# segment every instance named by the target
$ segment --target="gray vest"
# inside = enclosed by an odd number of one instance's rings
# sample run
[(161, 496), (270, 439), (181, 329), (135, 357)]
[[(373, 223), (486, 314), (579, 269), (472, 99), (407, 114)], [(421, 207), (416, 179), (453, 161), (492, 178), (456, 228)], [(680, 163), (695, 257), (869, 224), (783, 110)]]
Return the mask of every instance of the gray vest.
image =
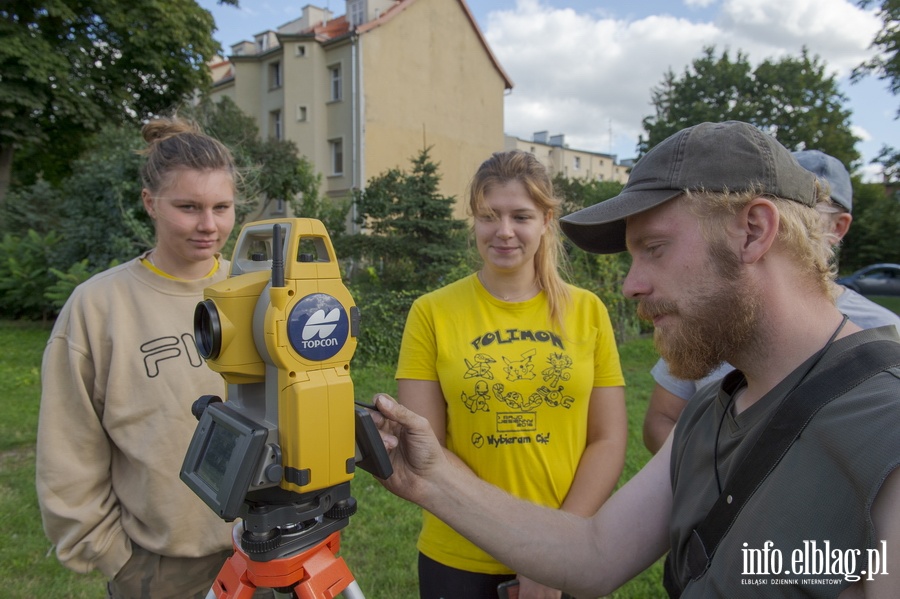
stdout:
[[(682, 597), (835, 597), (859, 576), (864, 579), (883, 566), (885, 548), (870, 526), (869, 508), (886, 476), (900, 463), (900, 368), (879, 374), (825, 406), (816, 415), (787, 454), (750, 499), (718, 547), (708, 571), (701, 578), (687, 584)], [(684, 554), (691, 532), (705, 516), (717, 498), (716, 465), (722, 486), (739, 464), (773, 411), (809, 366), (804, 363), (759, 401), (736, 417), (724, 407), (745, 382), (739, 372), (732, 373), (718, 386), (709, 387), (689, 402), (676, 427), (672, 456), (673, 510), (670, 530), (675, 573), (683, 586), (689, 578)], [(840, 368), (841, 354), (868, 341), (878, 339), (900, 340), (894, 327), (862, 331), (835, 342), (810, 375), (827, 368)], [(713, 459), (719, 423), (718, 460)]]

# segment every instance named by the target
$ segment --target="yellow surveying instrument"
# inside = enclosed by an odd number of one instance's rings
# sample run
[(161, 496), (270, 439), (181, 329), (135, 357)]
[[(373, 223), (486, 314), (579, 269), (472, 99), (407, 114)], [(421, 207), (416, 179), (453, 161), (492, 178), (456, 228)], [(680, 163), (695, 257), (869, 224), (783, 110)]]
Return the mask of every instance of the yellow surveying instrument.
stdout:
[(357, 508), (349, 486), (357, 465), (382, 479), (391, 475), (391, 465), (368, 411), (355, 405), (349, 362), (356, 348), (359, 329), (359, 311), (343, 283), (331, 241), (321, 221), (299, 218), (258, 221), (244, 226), (238, 239), (228, 279), (208, 287), (194, 314), (195, 340), (201, 355), (227, 382), (227, 402), (216, 396), (202, 396), (191, 409), (199, 421), (181, 469), (181, 479), (226, 522), (240, 518), (233, 531), (235, 554), (225, 563), (207, 598), (250, 598), (257, 587), (273, 588), (278, 596), (305, 599), (332, 598), (343, 592), (349, 599), (363, 596), (343, 559), (338, 557), (340, 532)]

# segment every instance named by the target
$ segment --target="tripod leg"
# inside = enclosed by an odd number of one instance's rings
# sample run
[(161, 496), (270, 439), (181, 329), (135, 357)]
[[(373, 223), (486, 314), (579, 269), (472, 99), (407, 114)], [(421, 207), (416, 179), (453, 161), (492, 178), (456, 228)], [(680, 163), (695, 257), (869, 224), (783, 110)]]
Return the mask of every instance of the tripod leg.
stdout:
[[(305, 574), (302, 581), (293, 588), (299, 599), (333, 599), (350, 586), (356, 583), (344, 559), (335, 555), (338, 545), (338, 532), (329, 538), (329, 542), (323, 543), (302, 555), (302, 560), (303, 569)], [(361, 594), (347, 596), (364, 599)], [(357, 592), (360, 587), (356, 586)]]
[(223, 565), (211, 589), (208, 593), (206, 599), (251, 599), (256, 588), (247, 577), (247, 562), (240, 553), (234, 553)]
[(355, 579), (342, 593), (344, 599), (365, 599), (364, 595), (357, 581)]

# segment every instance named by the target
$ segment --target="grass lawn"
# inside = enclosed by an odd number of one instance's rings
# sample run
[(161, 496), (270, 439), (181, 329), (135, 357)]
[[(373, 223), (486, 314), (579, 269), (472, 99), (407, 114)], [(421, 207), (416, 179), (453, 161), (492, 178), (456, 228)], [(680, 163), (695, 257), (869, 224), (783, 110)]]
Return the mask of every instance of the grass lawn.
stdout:
[[(0, 579), (6, 582), (2, 596), (10, 599), (103, 598), (104, 582), (100, 574), (82, 575), (71, 572), (59, 565), (43, 532), (34, 489), (34, 447), (40, 392), (40, 360), (49, 329), (39, 324), (0, 321), (0, 377), (4, 397), (0, 403), (0, 530)], [(389, 494), (367, 473), (361, 471), (351, 484), (360, 508), (342, 534), (342, 553), (367, 599), (414, 599), (417, 595), (415, 542), (420, 522), (419, 509)], [(626, 394), (629, 417), (629, 444), (623, 482), (632, 476), (650, 457), (641, 440), (641, 426), (652, 384), (649, 370), (657, 357), (650, 340), (642, 339), (625, 344), (620, 349), (627, 385)], [(368, 400), (377, 391), (394, 392), (393, 368), (388, 365), (353, 369), (353, 376), (358, 398)], [(612, 595), (616, 598), (653, 598), (666, 596), (660, 583), (662, 567), (658, 564)]]
[(900, 297), (886, 296), (869, 296), (868, 299), (883, 306), (897, 314), (900, 314)]

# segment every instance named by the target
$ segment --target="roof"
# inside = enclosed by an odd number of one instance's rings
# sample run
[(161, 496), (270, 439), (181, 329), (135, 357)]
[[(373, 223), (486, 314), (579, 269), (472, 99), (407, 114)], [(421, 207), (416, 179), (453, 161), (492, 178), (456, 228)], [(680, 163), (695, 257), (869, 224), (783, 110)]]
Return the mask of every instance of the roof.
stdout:
[[(316, 41), (325, 42), (347, 36), (354, 33), (345, 15), (332, 19), (303, 32), (286, 34), (276, 34), (279, 38), (314, 37)], [(493, 53), (476, 22), (465, 0), (455, 0), (459, 4), (476, 34), (481, 44), (495, 68), (501, 76), (504, 82), (505, 89), (512, 89), (514, 84)], [(355, 34), (361, 35), (373, 30), (389, 22), (413, 4), (419, 0), (396, 0), (392, 6), (378, 17), (355, 28)], [(229, 60), (251, 58), (251, 56), (230, 56)], [(252, 57), (260, 57), (259, 53)]]
[(350, 33), (350, 27), (345, 14), (328, 21), (323, 24), (313, 27), (312, 30), (317, 40), (324, 41), (344, 36)]

